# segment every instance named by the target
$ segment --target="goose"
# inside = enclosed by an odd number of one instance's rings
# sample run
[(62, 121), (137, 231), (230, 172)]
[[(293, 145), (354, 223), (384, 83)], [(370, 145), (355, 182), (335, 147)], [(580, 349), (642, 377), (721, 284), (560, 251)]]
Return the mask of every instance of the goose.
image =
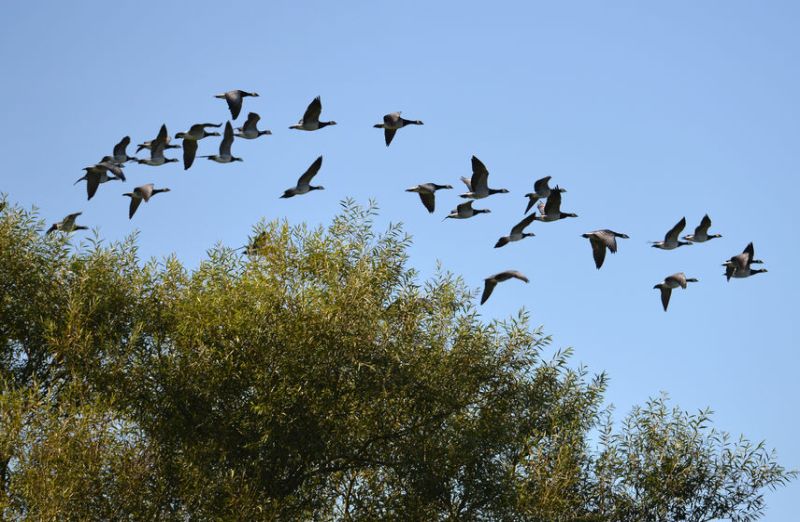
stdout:
[(460, 198), (481, 199), (497, 193), (508, 193), (508, 189), (492, 189), (488, 187), (488, 177), (489, 173), (486, 167), (474, 154), (471, 159), (473, 173), (470, 180), (462, 176), (461, 181), (468, 187), (468, 192), (461, 194)]
[(325, 188), (321, 186), (314, 186), (310, 185), (311, 181), (321, 168), (323, 157), (319, 156), (299, 178), (296, 186), (285, 190), (283, 194), (280, 198), (290, 198), (296, 195), (300, 195), (305, 194), (313, 190), (321, 190)]
[(687, 241), (700, 243), (708, 241), (715, 238), (721, 238), (721, 234), (708, 234), (708, 230), (712, 224), (710, 218), (707, 213), (702, 219), (700, 225), (695, 228), (694, 234), (690, 234), (683, 237)]
[[(534, 185), (534, 192), (526, 194), (525, 195), (529, 200), (524, 213), (527, 214), (540, 198), (547, 198), (550, 194), (552, 189), (549, 186), (549, 181), (552, 176), (546, 176), (536, 181)], [(566, 192), (567, 189), (559, 188), (560, 193)]]
[(686, 227), (686, 220), (684, 216), (674, 227), (667, 232), (663, 241), (657, 241), (651, 242), (652, 247), (667, 250), (671, 250), (686, 245), (691, 245), (691, 242), (683, 242), (678, 239), (680, 232)]
[(150, 183), (135, 188), (132, 192), (122, 194), (131, 198), (129, 210), (129, 219), (131, 219), (142, 201), (143, 199), (146, 203), (153, 196), (159, 193), (165, 192), (169, 192), (170, 188), (162, 188), (156, 189), (152, 183)]
[(238, 127), (234, 130), (240, 131), (234, 134), (236, 135), (234, 136), (246, 139), (255, 139), (263, 135), (271, 135), (272, 133), (270, 130), (258, 131), (257, 124), (261, 117), (256, 112), (249, 112), (247, 119), (242, 127)]
[(751, 264), (763, 264), (763, 261), (754, 258), (754, 247), (751, 241), (745, 248), (742, 253), (732, 257), (723, 264), (726, 269), (725, 275), (728, 282), (732, 278), (745, 278), (760, 273), (765, 273), (768, 269), (752, 269)]
[(135, 157), (128, 156), (126, 150), (132, 139), (128, 136), (126, 136), (121, 139), (121, 141), (114, 146), (112, 159), (114, 163), (120, 166), (129, 161), (135, 161), (138, 159)]
[(206, 137), (213, 136), (220, 136), (219, 132), (207, 132), (206, 127), (220, 128), (223, 124), (203, 123), (199, 123), (191, 126), (188, 132), (180, 132), (175, 135), (175, 139), (183, 139), (183, 154), (184, 170), (188, 170), (192, 165), (194, 161), (198, 147), (198, 141)]
[(230, 163), (236, 161), (243, 161), (242, 159), (231, 155), (231, 146), (234, 139), (232, 126), (229, 120), (226, 124), (222, 141), (220, 143), (218, 155), (212, 155), (200, 156), (219, 163)]
[(386, 147), (388, 147), (392, 141), (397, 131), (407, 125), (423, 125), (423, 122), (419, 120), (408, 120), (401, 117), (401, 112), (398, 111), (384, 115), (383, 119), (383, 123), (375, 124), (373, 128), (380, 128), (384, 129)]
[(114, 161), (112, 156), (103, 156), (99, 162), (94, 165), (94, 167), (105, 169), (110, 171), (123, 182), (126, 181), (126, 178), (123, 171), (123, 166), (118, 164)]
[(452, 189), (452, 185), (441, 185), (434, 183), (423, 183), (407, 189), (406, 192), (414, 192), (418, 193), (421, 201), (429, 213), (433, 213), (435, 209), (435, 191), (443, 189)]
[(504, 246), (510, 242), (522, 240), (527, 237), (533, 237), (536, 235), (532, 233), (525, 233), (524, 229), (532, 223), (535, 219), (535, 212), (527, 216), (512, 228), (510, 233), (508, 236), (504, 236), (499, 239), (493, 248), (499, 248)]
[(661, 283), (657, 284), (652, 288), (661, 290), (661, 301), (665, 312), (667, 311), (668, 305), (671, 297), (672, 289), (680, 287), (686, 290), (688, 282), (698, 282), (699, 280), (695, 278), (687, 278), (683, 272), (676, 273), (665, 278)]
[(520, 272), (515, 270), (507, 270), (489, 277), (484, 280), (484, 288), (481, 299), (480, 304), (484, 304), (490, 297), (495, 287), (499, 282), (503, 282), (512, 278), (516, 278), (526, 283), (530, 282), (528, 278)]
[(233, 120), (235, 120), (240, 113), (244, 97), (258, 97), (260, 94), (253, 92), (248, 92), (237, 89), (226, 92), (222, 94), (214, 95), (215, 98), (221, 99), (225, 99), (228, 105)]
[(539, 201), (538, 208), (541, 215), (534, 219), (544, 222), (550, 222), (555, 221), (569, 217), (578, 217), (577, 214), (562, 212), (560, 208), (562, 199), (562, 192), (557, 185), (555, 188), (551, 190), (550, 194), (547, 198), (546, 203)]
[[(146, 159), (137, 159), (137, 163), (153, 166), (160, 166), (172, 162), (177, 162), (178, 160), (174, 158), (164, 158), (164, 150), (168, 147), (169, 137), (166, 126), (163, 123), (156, 139), (152, 140), (149, 147), (150, 151), (150, 158)], [(180, 148), (176, 145), (169, 148)]]
[(602, 267), (606, 254), (606, 248), (612, 253), (617, 253), (617, 245), (616, 238), (629, 239), (628, 235), (616, 232), (609, 229), (603, 229), (583, 234), (582, 237), (589, 239), (592, 248), (595, 265), (598, 270)]
[(489, 213), (492, 211), (488, 209), (473, 209), (472, 207), (473, 201), (468, 201), (468, 202), (457, 205), (457, 208), (451, 211), (449, 215), (444, 218), (445, 219), (449, 218), (458, 219), (465, 219), (470, 218), (476, 215), (484, 213)]
[(59, 222), (55, 223), (47, 230), (46, 235), (58, 230), (67, 233), (79, 230), (88, 230), (88, 227), (75, 224), (76, 218), (82, 214), (82, 212), (77, 212), (68, 215)]
[(318, 95), (308, 106), (301, 120), (295, 125), (288, 127), (291, 129), (310, 131), (314, 131), (330, 125), (336, 125), (336, 121), (331, 121), (323, 122), (319, 121), (322, 108), (321, 99)]
[(101, 162), (90, 167), (86, 167), (83, 169), (85, 172), (84, 176), (78, 179), (74, 184), (78, 183), (85, 180), (87, 183), (87, 200), (91, 200), (95, 194), (100, 184), (113, 180), (117, 180), (124, 181), (124, 176), (120, 167), (106, 162)]
[(138, 153), (145, 149), (152, 150), (153, 144), (155, 142), (163, 142), (163, 149), (175, 149), (180, 148), (180, 145), (170, 143), (171, 139), (166, 130), (166, 126), (163, 124), (156, 139), (148, 141), (142, 143), (137, 145), (136, 153)]

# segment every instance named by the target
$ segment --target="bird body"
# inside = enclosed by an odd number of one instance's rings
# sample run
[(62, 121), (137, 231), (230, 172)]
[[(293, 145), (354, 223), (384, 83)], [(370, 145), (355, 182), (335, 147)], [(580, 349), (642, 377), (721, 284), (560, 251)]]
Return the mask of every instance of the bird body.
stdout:
[(244, 97), (258, 97), (260, 94), (253, 92), (249, 92), (238, 89), (219, 94), (213, 97), (226, 100), (229, 109), (233, 120), (235, 120), (240, 113), (242, 106)]
[(135, 188), (132, 192), (122, 194), (131, 198), (129, 210), (129, 219), (131, 219), (142, 201), (147, 202), (153, 196), (159, 193), (165, 192), (169, 192), (170, 188), (155, 188), (153, 183), (149, 183)]
[(583, 234), (582, 237), (589, 239), (592, 248), (595, 265), (598, 270), (602, 267), (607, 250), (615, 254), (617, 250), (617, 245), (616, 238), (629, 239), (628, 235), (616, 232), (609, 229), (603, 229)]
[(669, 230), (666, 234), (663, 241), (652, 242), (652, 247), (664, 250), (671, 250), (686, 245), (691, 245), (691, 242), (683, 242), (678, 239), (680, 232), (686, 227), (686, 220), (684, 216), (680, 221)]
[(661, 300), (664, 311), (666, 312), (667, 310), (671, 295), (673, 289), (678, 288), (687, 289), (687, 282), (698, 282), (698, 279), (694, 278), (687, 278), (683, 272), (679, 272), (666, 277), (661, 283), (656, 284), (653, 288), (655, 289), (659, 289), (661, 293)]
[(263, 135), (271, 135), (272, 133), (270, 130), (258, 131), (257, 124), (261, 117), (256, 113), (250, 112), (243, 126), (235, 129), (237, 131), (234, 136), (246, 139), (255, 139)]
[(494, 194), (501, 193), (508, 193), (508, 189), (492, 189), (488, 187), (488, 178), (489, 172), (483, 163), (477, 157), (473, 155), (471, 159), (472, 169), (472, 177), (468, 179), (464, 177), (461, 178), (462, 182), (468, 187), (468, 192), (461, 194), (459, 197), (473, 199), (482, 199)]
[(399, 111), (384, 115), (383, 119), (383, 123), (375, 124), (373, 128), (379, 128), (384, 129), (386, 147), (388, 147), (392, 141), (397, 131), (398, 130), (408, 125), (423, 125), (423, 122), (419, 120), (408, 120), (402, 117)]
[(466, 219), (482, 213), (488, 213), (492, 212), (488, 209), (473, 209), (472, 207), (473, 201), (469, 201), (458, 205), (456, 209), (452, 210), (449, 215), (445, 217), (445, 219), (449, 218), (458, 219)]
[(421, 201), (429, 213), (433, 213), (435, 209), (435, 191), (443, 189), (452, 189), (452, 185), (440, 185), (433, 183), (423, 183), (407, 189), (406, 192), (413, 192), (418, 193)]
[(313, 190), (321, 190), (325, 187), (309, 185), (311, 181), (321, 168), (323, 157), (319, 156), (299, 178), (296, 186), (285, 190), (281, 198), (290, 198), (296, 195), (300, 195), (305, 194)]
[(529, 280), (525, 275), (518, 271), (514, 270), (507, 270), (489, 277), (484, 280), (484, 288), (480, 303), (481, 305), (485, 303), (491, 295), (495, 287), (499, 282), (503, 282), (512, 278), (518, 279), (528, 284)]
[(308, 106), (303, 116), (298, 123), (289, 127), (291, 129), (310, 131), (315, 131), (330, 125), (336, 125), (336, 121), (320, 121), (319, 119), (322, 108), (321, 99), (318, 95)]

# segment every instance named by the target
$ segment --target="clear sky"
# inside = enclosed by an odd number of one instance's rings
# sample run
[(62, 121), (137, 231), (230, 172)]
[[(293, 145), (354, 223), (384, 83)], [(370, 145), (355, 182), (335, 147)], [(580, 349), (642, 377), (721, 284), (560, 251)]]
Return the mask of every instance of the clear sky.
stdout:
[[(789, 1), (561, 2), (195, 2), (5, 2), (0, 9), (0, 96), (3, 100), (1, 191), (25, 206), (37, 205), (50, 223), (80, 209), (82, 224), (100, 227), (103, 238), (116, 240), (137, 229), (142, 255), (161, 257), (174, 252), (193, 267), (217, 241), (238, 247), (261, 217), (327, 225), (348, 195), (363, 203), (374, 197), (381, 209), (378, 228), (401, 220), (414, 239), (410, 263), (428, 276), (439, 260), (478, 290), (484, 277), (507, 268), (520, 269), (532, 283), (502, 283), (481, 311), (487, 319), (507, 317), (524, 306), (560, 347), (574, 346), (576, 362), (611, 375), (607, 398), (619, 416), (663, 390), (685, 409), (713, 408), (717, 427), (776, 447), (782, 464), (800, 469), (798, 393), (798, 279), (789, 273), (800, 254), (796, 236), (800, 124), (800, 5)], [(125, 134), (137, 142), (153, 138), (163, 122), (173, 134), (197, 122), (223, 122), (230, 117), (224, 102), (212, 96), (236, 87), (262, 94), (246, 100), (238, 124), (251, 109), (275, 135), (232, 145), (242, 163), (219, 165), (199, 158), (188, 173), (178, 164), (127, 167), (128, 183), (108, 183), (87, 203), (84, 186), (71, 184)], [(492, 244), (520, 219), (533, 181), (547, 174), (567, 190), (562, 207), (580, 218), (531, 226), (536, 237), (495, 250)], [(491, 186), (511, 190), (475, 204), (493, 212), (467, 221), (441, 220), (456, 205), (474, 153), (488, 165)], [(689, 232), (707, 212), (722, 240), (662, 252), (648, 246), (685, 215)], [(720, 264), (751, 241), (770, 273), (725, 283)], [(597, 272), (588, 243), (580, 233), (607, 227), (631, 235)], [(316, 181), (327, 189), (288, 200), (277, 199), (319, 154), (326, 158)], [(768, 495), (767, 520), (797, 520), (797, 483)], [(311, 133), (289, 130), (317, 94), (323, 96), (323, 119), (337, 120), (338, 126)], [(122, 193), (148, 181), (173, 189), (142, 206), (131, 222)], [(701, 282), (674, 293), (668, 314), (663, 312), (654, 283), (679, 270)], [(400, 130), (388, 150), (374, 124), (396, 109), (426, 125)], [(457, 190), (438, 193), (436, 215), (429, 215), (407, 187), (426, 181), (452, 184)], [(215, 153), (217, 140), (201, 141), (199, 154)]]

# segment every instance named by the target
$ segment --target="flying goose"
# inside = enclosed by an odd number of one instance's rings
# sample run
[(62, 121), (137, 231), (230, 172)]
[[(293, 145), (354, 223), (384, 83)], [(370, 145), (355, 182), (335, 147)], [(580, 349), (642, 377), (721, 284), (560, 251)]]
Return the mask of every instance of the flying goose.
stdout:
[(231, 146), (234, 140), (233, 129), (229, 120), (226, 124), (222, 141), (220, 143), (218, 155), (212, 155), (200, 156), (219, 163), (228, 163), (236, 161), (243, 161), (242, 159), (231, 155)]
[(442, 189), (452, 189), (452, 185), (441, 185), (433, 183), (423, 183), (407, 189), (406, 192), (415, 192), (419, 194), (420, 199), (427, 210), (431, 213), (433, 213), (435, 208), (435, 191)]
[(484, 280), (484, 288), (480, 303), (481, 305), (485, 303), (491, 295), (495, 287), (499, 282), (503, 282), (511, 278), (515, 278), (528, 283), (529, 279), (524, 275), (518, 271), (514, 270), (507, 270), (489, 277)]
[(460, 198), (481, 199), (497, 193), (508, 193), (508, 189), (492, 189), (488, 187), (488, 179), (489, 173), (486, 167), (474, 154), (471, 159), (472, 169), (473, 174), (470, 180), (462, 176), (461, 181), (468, 187), (468, 192), (461, 194)]
[(684, 216), (674, 227), (667, 232), (663, 241), (659, 241), (651, 242), (652, 247), (667, 250), (671, 250), (684, 245), (691, 245), (691, 242), (683, 242), (678, 239), (680, 232), (686, 227), (686, 220)]
[(257, 124), (261, 117), (256, 112), (250, 112), (245, 122), (242, 127), (238, 127), (234, 130), (240, 131), (234, 134), (236, 135), (234, 136), (246, 139), (255, 139), (263, 135), (271, 135), (272, 133), (270, 130), (258, 131)]
[(562, 192), (557, 185), (550, 193), (545, 203), (540, 201), (538, 205), (538, 208), (541, 215), (536, 217), (535, 219), (543, 222), (550, 222), (555, 221), (569, 217), (578, 217), (577, 214), (562, 212), (560, 208), (562, 199)]
[(666, 313), (672, 292), (672, 289), (680, 287), (686, 289), (688, 282), (698, 282), (698, 279), (694, 278), (687, 278), (683, 272), (676, 273), (665, 278), (663, 282), (657, 284), (652, 288), (661, 290), (661, 299), (664, 310)]
[(319, 121), (322, 108), (321, 99), (318, 95), (308, 106), (301, 120), (295, 125), (288, 127), (291, 129), (310, 131), (314, 131), (330, 125), (336, 125), (336, 121), (327, 121), (325, 122)]
[(602, 267), (606, 254), (606, 248), (612, 253), (617, 253), (617, 245), (616, 238), (620, 238), (629, 239), (628, 235), (620, 233), (607, 229), (604, 229), (582, 234), (582, 237), (589, 239), (592, 248), (595, 265), (598, 270)]
[(150, 183), (135, 188), (132, 192), (122, 194), (131, 198), (129, 210), (129, 219), (131, 219), (142, 201), (143, 199), (146, 203), (153, 196), (159, 193), (165, 192), (169, 192), (170, 188), (162, 188), (158, 189), (154, 188), (154, 184)]
[(299, 178), (296, 186), (285, 190), (283, 194), (280, 198), (290, 198), (296, 195), (305, 194), (313, 190), (321, 190), (325, 188), (321, 186), (314, 186), (310, 185), (311, 181), (321, 168), (323, 157), (319, 156)]
[(214, 95), (214, 98), (225, 99), (228, 105), (233, 120), (235, 120), (240, 113), (244, 97), (258, 97), (260, 94), (253, 92), (248, 92), (237, 89), (226, 92), (222, 94)]
[(122, 166), (125, 162), (132, 161), (136, 161), (138, 158), (128, 156), (126, 150), (132, 139), (128, 136), (126, 136), (121, 139), (121, 141), (114, 146), (112, 159), (115, 164)]
[(158, 136), (149, 143), (150, 155), (150, 159), (137, 159), (137, 163), (153, 166), (160, 166), (170, 162), (177, 162), (178, 160), (174, 158), (164, 158), (164, 152), (165, 148), (179, 148), (179, 146), (168, 146), (169, 138), (167, 131), (166, 125), (162, 123)]
[(46, 235), (58, 230), (67, 233), (79, 230), (87, 230), (88, 227), (75, 224), (76, 218), (82, 214), (82, 212), (76, 212), (68, 215), (59, 222), (55, 223), (47, 230)]
[(533, 237), (536, 235), (532, 233), (525, 233), (524, 229), (534, 221), (535, 217), (535, 212), (527, 216), (511, 229), (510, 235), (501, 237), (494, 246), (494, 248), (499, 248), (504, 246), (510, 242), (521, 240), (527, 237)]
[(726, 269), (725, 275), (728, 282), (732, 278), (745, 278), (760, 273), (765, 273), (768, 269), (752, 269), (750, 264), (763, 264), (763, 261), (754, 258), (754, 247), (751, 241), (745, 248), (742, 253), (732, 257), (723, 264)]
[(87, 183), (87, 199), (90, 200), (95, 194), (100, 184), (113, 180), (117, 180), (124, 181), (125, 179), (121, 167), (105, 161), (103, 161), (90, 167), (84, 167), (85, 174), (74, 183), (75, 184), (85, 180)]
[(180, 145), (170, 143), (171, 139), (167, 133), (165, 124), (163, 124), (156, 139), (148, 141), (142, 143), (137, 145), (136, 153), (138, 153), (145, 149), (152, 150), (153, 146), (155, 142), (163, 143), (163, 149), (166, 150), (167, 149), (180, 148)]
[(383, 119), (383, 123), (375, 124), (373, 128), (380, 128), (384, 129), (386, 147), (388, 147), (392, 141), (397, 131), (407, 125), (423, 125), (423, 122), (419, 120), (408, 120), (401, 117), (401, 112), (398, 111), (384, 115)]
[(460, 219), (466, 219), (482, 213), (489, 213), (492, 211), (488, 209), (472, 209), (473, 200), (467, 202), (457, 205), (457, 208), (451, 211), (449, 215), (444, 218), (445, 219), (449, 218)]
[(708, 234), (708, 230), (712, 224), (710, 218), (707, 213), (702, 219), (700, 225), (695, 228), (694, 234), (690, 234), (683, 237), (687, 241), (700, 243), (708, 241), (714, 238), (721, 238), (721, 234)]
[(180, 132), (175, 135), (176, 139), (183, 139), (183, 154), (184, 170), (188, 170), (192, 165), (194, 161), (198, 147), (198, 141), (206, 137), (213, 136), (220, 136), (219, 132), (207, 132), (206, 127), (220, 128), (223, 124), (203, 123), (199, 123), (191, 126), (188, 132)]
[[(546, 176), (536, 181), (534, 185), (534, 192), (525, 194), (529, 201), (526, 207), (525, 214), (527, 214), (540, 198), (547, 198), (550, 194), (552, 189), (549, 186), (549, 181), (552, 176)], [(564, 188), (559, 188), (559, 192), (566, 192)]]

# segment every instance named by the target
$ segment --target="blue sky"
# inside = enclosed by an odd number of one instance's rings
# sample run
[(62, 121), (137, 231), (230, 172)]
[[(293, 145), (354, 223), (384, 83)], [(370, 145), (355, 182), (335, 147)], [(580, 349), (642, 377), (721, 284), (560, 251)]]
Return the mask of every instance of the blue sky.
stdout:
[[(611, 376), (608, 398), (619, 416), (663, 390), (685, 409), (714, 408), (717, 427), (777, 447), (781, 463), (800, 469), (797, 370), (798, 315), (792, 301), (800, 286), (788, 270), (800, 255), (794, 206), (800, 187), (798, 179), (800, 6), (792, 2), (680, 1), (657, 5), (639, 2), (351, 2), (316, 2), (210, 3), (124, 2), (16, 2), (0, 6), (0, 55), (4, 124), (0, 129), (4, 165), (0, 188), (13, 201), (38, 206), (48, 222), (82, 209), (81, 223), (100, 227), (103, 238), (119, 239), (137, 228), (144, 257), (175, 254), (192, 266), (217, 242), (240, 246), (260, 217), (327, 225), (345, 196), (363, 203), (374, 197), (381, 209), (378, 227), (400, 220), (414, 237), (410, 263), (429, 276), (439, 260), (477, 289), (485, 276), (516, 267), (532, 278), (529, 286), (513, 281), (500, 285), (482, 311), (487, 319), (507, 317), (524, 306), (560, 346), (574, 346), (576, 360)], [(178, 163), (156, 168), (130, 164), (127, 184), (107, 183), (89, 203), (83, 185), (73, 186), (83, 167), (101, 158), (125, 134), (137, 142), (154, 137), (163, 122), (173, 134), (201, 121), (224, 122), (231, 115), (216, 94), (234, 88), (257, 91), (262, 97), (247, 99), (239, 123), (251, 109), (275, 135), (232, 145), (245, 162), (223, 166), (199, 159), (187, 173)], [(526, 192), (545, 174), (567, 189), (562, 207), (580, 218), (531, 226), (537, 237), (494, 250), (492, 244), (523, 216)], [(491, 185), (511, 190), (475, 204), (493, 212), (467, 221), (440, 220), (459, 201), (460, 176), (468, 174), (473, 153), (488, 165)], [(723, 239), (666, 252), (648, 247), (684, 215), (691, 230), (707, 212)], [(751, 241), (770, 273), (726, 283), (719, 264)], [(580, 234), (602, 227), (631, 235), (597, 272), (588, 243)], [(277, 199), (319, 154), (326, 158), (316, 181), (327, 189), (288, 200)], [(338, 126), (311, 133), (288, 130), (316, 95), (322, 95), (324, 119), (337, 120)], [(385, 113), (398, 110), (426, 125), (401, 130), (388, 150), (374, 125)], [(768, 495), (767, 520), (795, 520), (797, 483)], [(148, 181), (173, 190), (141, 206), (132, 222), (127, 219), (128, 200), (119, 194)], [(701, 282), (674, 293), (668, 314), (662, 311), (654, 283), (679, 270)], [(407, 187), (426, 181), (452, 184), (457, 190), (439, 193), (436, 215), (429, 215)], [(199, 154), (215, 154), (216, 140), (201, 141)]]

